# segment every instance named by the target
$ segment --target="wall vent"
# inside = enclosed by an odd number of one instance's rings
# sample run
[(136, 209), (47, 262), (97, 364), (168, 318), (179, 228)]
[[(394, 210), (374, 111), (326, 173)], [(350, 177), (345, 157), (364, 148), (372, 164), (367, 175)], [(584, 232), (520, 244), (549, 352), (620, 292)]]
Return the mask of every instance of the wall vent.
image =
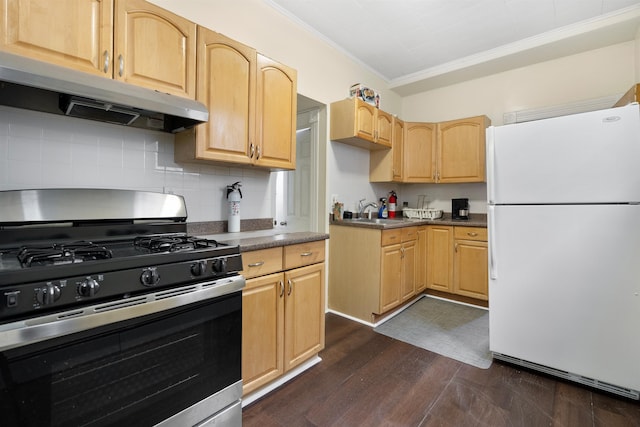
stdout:
[(511, 124), (543, 119), (573, 114), (610, 108), (624, 95), (622, 94), (605, 97), (585, 100), (573, 103), (561, 105), (546, 107), (508, 112), (503, 114), (503, 124)]

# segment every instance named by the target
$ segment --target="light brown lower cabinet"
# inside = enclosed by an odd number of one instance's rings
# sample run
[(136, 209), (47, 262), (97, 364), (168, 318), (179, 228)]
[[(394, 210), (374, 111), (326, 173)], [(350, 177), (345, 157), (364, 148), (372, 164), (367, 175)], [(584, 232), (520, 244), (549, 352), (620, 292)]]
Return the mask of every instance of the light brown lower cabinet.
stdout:
[(465, 227), (455, 227), (454, 234), (454, 281), (453, 292), (456, 294), (483, 300), (488, 300), (488, 253), (487, 232), (487, 228)]
[(427, 261), (427, 288), (450, 293), (453, 291), (453, 249), (454, 235), (452, 226), (430, 226), (427, 227), (428, 252)]
[(243, 253), (243, 275), (248, 279), (243, 293), (242, 362), (243, 394), (247, 394), (279, 378), (287, 372), (315, 355), (324, 348), (324, 310), (325, 266), (324, 262), (325, 242), (321, 241)]
[(427, 265), (428, 243), (428, 239), (427, 226), (420, 226), (417, 228), (416, 251), (417, 251), (416, 258), (416, 276), (415, 293), (417, 294), (423, 292), (427, 286)]
[(417, 227), (407, 227), (386, 230), (339, 226), (330, 226), (330, 247), (329, 308), (368, 322), (374, 322), (377, 316), (385, 313), (397, 307), (415, 295), (418, 260), (417, 241)]
[(481, 300), (488, 300), (488, 265), (487, 229), (482, 227), (450, 226), (433, 226), (428, 226), (427, 288), (447, 293), (469, 297)]

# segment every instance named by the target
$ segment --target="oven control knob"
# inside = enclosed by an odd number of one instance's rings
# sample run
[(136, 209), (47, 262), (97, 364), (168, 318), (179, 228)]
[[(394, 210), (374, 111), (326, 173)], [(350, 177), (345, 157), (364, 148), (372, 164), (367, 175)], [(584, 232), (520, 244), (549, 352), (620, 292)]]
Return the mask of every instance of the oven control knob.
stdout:
[(94, 279), (87, 279), (78, 285), (77, 291), (78, 295), (85, 297), (93, 297), (99, 291), (100, 287), (99, 283)]
[(227, 272), (227, 259), (225, 258), (218, 258), (213, 260), (212, 265), (213, 272), (217, 274), (223, 274)]
[(191, 274), (194, 276), (200, 276), (204, 274), (206, 270), (206, 261), (199, 261), (197, 262), (191, 266)]
[(145, 286), (154, 286), (158, 284), (160, 280), (160, 276), (156, 268), (150, 268), (145, 270), (144, 270), (142, 274), (140, 279), (142, 284)]
[(58, 286), (51, 284), (47, 284), (37, 292), (36, 297), (39, 303), (46, 305), (51, 304), (60, 298), (60, 289)]

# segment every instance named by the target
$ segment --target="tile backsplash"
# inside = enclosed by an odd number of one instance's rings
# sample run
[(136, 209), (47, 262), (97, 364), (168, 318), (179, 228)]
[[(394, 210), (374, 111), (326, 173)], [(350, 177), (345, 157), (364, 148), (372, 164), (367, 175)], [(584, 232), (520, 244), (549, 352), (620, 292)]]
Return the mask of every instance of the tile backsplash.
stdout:
[(184, 195), (187, 205), (189, 222), (227, 220), (226, 186), (237, 181), (242, 181), (243, 200), (241, 206), (241, 218), (271, 218), (275, 209), (275, 188), (271, 172), (257, 169), (174, 163), (174, 135), (166, 133), (150, 131), (0, 106), (0, 190), (47, 188), (114, 188), (164, 192)]

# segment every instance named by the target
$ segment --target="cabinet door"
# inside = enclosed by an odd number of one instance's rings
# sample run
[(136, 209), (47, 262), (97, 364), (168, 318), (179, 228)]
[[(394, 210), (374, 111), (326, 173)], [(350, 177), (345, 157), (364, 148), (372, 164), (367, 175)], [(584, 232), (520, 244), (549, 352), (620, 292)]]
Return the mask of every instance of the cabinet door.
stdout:
[(320, 263), (285, 272), (285, 341), (284, 348), (285, 372), (302, 363), (324, 348), (324, 263)]
[(357, 98), (355, 100), (355, 133), (357, 137), (368, 141), (375, 142), (376, 120), (376, 111), (375, 107)]
[(375, 112), (376, 128), (375, 139), (377, 143), (383, 146), (392, 147), (393, 129), (393, 117), (392, 115), (381, 110), (377, 109)]
[(287, 169), (295, 169), (295, 156), (296, 142), (295, 138), (297, 106), (297, 72), (291, 68), (258, 54), (257, 85), (257, 105), (256, 109), (257, 119), (256, 123), (258, 144), (255, 160), (256, 165), (268, 167)]
[(284, 371), (283, 351), (284, 335), (284, 276), (281, 272), (248, 280), (243, 291), (242, 338), (242, 366), (243, 394), (248, 393), (282, 375)]
[(113, 0), (30, 0), (0, 0), (0, 16), (6, 25), (0, 26), (0, 49), (2, 50), (86, 72), (111, 78), (112, 74), (111, 70), (113, 43)]
[(418, 227), (417, 233), (416, 262), (416, 293), (420, 293), (426, 288), (427, 280), (427, 247), (428, 243), (427, 232), (427, 227)]
[(435, 149), (436, 125), (429, 123), (405, 122), (404, 147), (404, 182), (435, 182)]
[(392, 177), (393, 181), (401, 181), (403, 178), (403, 164), (404, 142), (404, 122), (398, 118), (394, 118), (393, 121), (392, 153)]
[(448, 292), (452, 292), (453, 288), (453, 227), (447, 226), (428, 226), (428, 243), (427, 288)]
[(486, 242), (461, 240), (456, 240), (455, 244), (454, 277), (454, 292), (458, 294), (484, 300), (488, 300), (488, 251)]
[(196, 95), (196, 24), (142, 0), (116, 0), (114, 33), (115, 37), (114, 56), (114, 78), (123, 81), (163, 92), (194, 99)]
[[(250, 145), (255, 152), (255, 106), (256, 54), (255, 50), (215, 32), (198, 26), (198, 78), (197, 99), (209, 108), (209, 121), (198, 126), (196, 130), (196, 140), (195, 157), (199, 159), (248, 164), (252, 161), (249, 151)], [(187, 141), (188, 146), (194, 143)]]
[(485, 182), (485, 132), (488, 125), (488, 119), (484, 116), (438, 123), (438, 181), (443, 183), (458, 182)]
[(383, 313), (399, 304), (401, 300), (401, 296), (402, 266), (403, 262), (402, 255), (402, 243), (382, 247), (381, 255), (380, 298), (378, 313)]
[(403, 269), (402, 274), (401, 301), (405, 301), (415, 295), (416, 289), (417, 267), (417, 241), (412, 241), (403, 243), (402, 264)]

